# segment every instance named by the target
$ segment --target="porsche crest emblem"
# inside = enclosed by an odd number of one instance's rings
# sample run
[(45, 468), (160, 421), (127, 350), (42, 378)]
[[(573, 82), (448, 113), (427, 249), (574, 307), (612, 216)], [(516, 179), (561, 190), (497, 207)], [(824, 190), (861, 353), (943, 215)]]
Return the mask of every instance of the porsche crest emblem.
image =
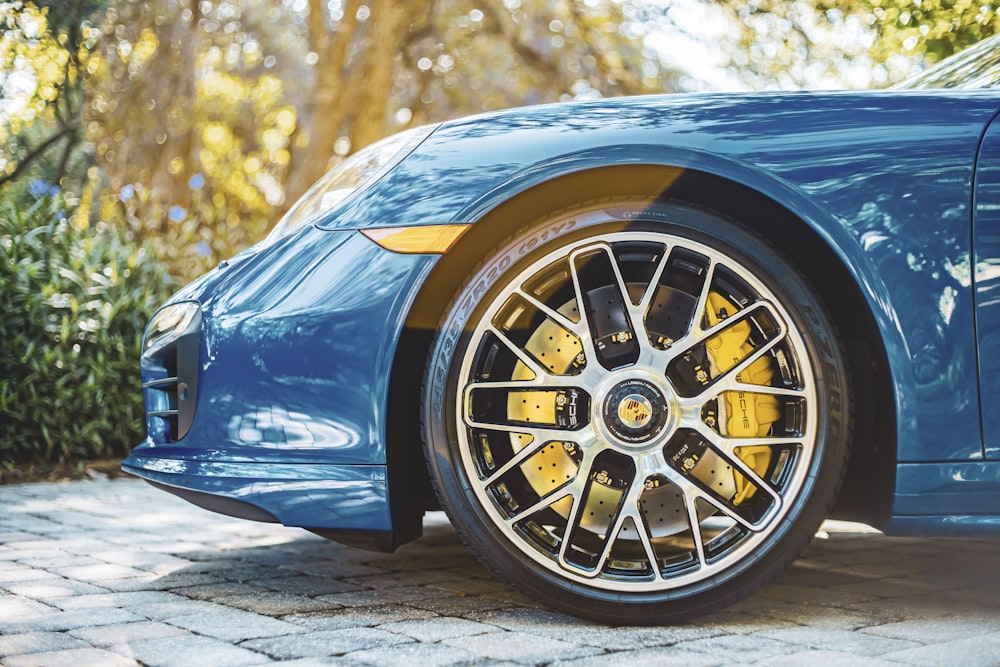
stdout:
[(652, 405), (649, 399), (639, 394), (630, 394), (622, 399), (618, 407), (618, 416), (620, 420), (626, 427), (633, 428), (640, 428), (646, 425), (649, 421), (652, 415)]

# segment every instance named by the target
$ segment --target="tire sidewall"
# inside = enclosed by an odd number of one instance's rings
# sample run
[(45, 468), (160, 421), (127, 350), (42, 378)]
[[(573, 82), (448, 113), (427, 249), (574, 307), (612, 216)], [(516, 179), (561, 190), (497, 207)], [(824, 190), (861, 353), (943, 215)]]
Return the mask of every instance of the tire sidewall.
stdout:
[[(423, 399), (423, 425), (430, 473), (444, 507), (460, 535), (496, 573), (522, 591), (573, 614), (606, 621), (640, 623), (682, 620), (734, 603), (773, 579), (806, 545), (832, 505), (845, 468), (850, 423), (847, 367), (833, 326), (805, 280), (774, 248), (741, 224), (705, 210), (681, 203), (648, 205), (615, 200), (564, 211), (542, 218), (500, 244), (498, 251), (482, 263), (456, 295), (441, 324), (428, 360)], [(653, 592), (625, 592), (588, 587), (582, 599), (580, 585), (534, 563), (500, 532), (481, 508), (466, 473), (459, 447), (454, 398), (461, 389), (460, 368), (480, 316), (509, 280), (543, 255), (581, 239), (626, 230), (672, 234), (711, 247), (740, 262), (775, 294), (804, 340), (815, 383), (818, 420), (813, 454), (800, 490), (760, 548), (716, 575), (679, 587)]]

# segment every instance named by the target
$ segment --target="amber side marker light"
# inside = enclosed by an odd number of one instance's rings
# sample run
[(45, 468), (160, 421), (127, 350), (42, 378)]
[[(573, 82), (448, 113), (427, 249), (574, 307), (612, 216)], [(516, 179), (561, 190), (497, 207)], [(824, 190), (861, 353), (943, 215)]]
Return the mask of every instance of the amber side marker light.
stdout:
[(394, 252), (416, 254), (442, 254), (447, 252), (472, 225), (466, 224), (451, 224), (449, 225), (433, 225), (396, 228), (381, 228), (361, 230), (364, 235), (383, 248)]

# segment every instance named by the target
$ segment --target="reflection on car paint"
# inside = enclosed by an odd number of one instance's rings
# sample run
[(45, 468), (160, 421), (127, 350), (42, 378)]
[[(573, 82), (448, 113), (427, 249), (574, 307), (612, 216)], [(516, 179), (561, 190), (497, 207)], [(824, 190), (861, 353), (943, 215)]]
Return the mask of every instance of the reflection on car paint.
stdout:
[[(436, 257), (389, 254), (350, 230), (372, 226), (473, 222), (502, 201), (558, 176), (608, 164), (659, 164), (737, 181), (779, 202), (817, 232), (850, 267), (879, 327), (895, 385), (896, 441), (900, 461), (963, 460), (983, 458), (970, 275), (969, 198), (978, 139), (999, 106), (995, 96), (971, 91), (953, 96), (916, 92), (907, 94), (766, 94), (742, 97), (711, 95), (617, 100), (506, 111), (444, 124), (381, 182), (318, 223), (326, 232), (308, 228), (260, 251), (252, 251), (183, 289), (175, 299), (201, 300), (207, 316), (197, 433), (181, 446), (145, 441), (148, 448), (197, 461), (291, 461), (381, 465), (385, 463), (384, 421), (392, 352), (402, 329), (406, 308)], [(316, 424), (306, 429), (287, 426), (301, 420)], [(984, 280), (979, 295), (989, 295), (994, 286)]]

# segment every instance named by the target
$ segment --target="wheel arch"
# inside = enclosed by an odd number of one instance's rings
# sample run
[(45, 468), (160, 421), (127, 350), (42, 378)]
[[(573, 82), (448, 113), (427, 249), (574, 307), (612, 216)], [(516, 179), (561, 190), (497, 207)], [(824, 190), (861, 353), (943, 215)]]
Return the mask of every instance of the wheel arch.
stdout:
[(387, 426), (387, 454), (392, 504), (411, 512), (437, 506), (424, 464), (420, 439), (420, 393), (425, 364), (435, 331), (457, 288), (489, 252), (526, 222), (582, 201), (630, 195), (649, 198), (651, 203), (661, 199), (677, 199), (740, 220), (773, 243), (809, 280), (827, 306), (847, 349), (854, 389), (855, 417), (853, 452), (842, 492), (832, 515), (838, 518), (862, 521), (880, 528), (886, 524), (891, 513), (896, 459), (896, 404), (886, 349), (870, 307), (849, 267), (825, 239), (799, 214), (762, 191), (709, 171), (656, 164), (629, 164), (592, 168), (558, 176), (524, 189), (485, 211), (454, 248), (439, 260), (421, 286), (409, 312), (393, 362), (387, 414), (393, 415)]

